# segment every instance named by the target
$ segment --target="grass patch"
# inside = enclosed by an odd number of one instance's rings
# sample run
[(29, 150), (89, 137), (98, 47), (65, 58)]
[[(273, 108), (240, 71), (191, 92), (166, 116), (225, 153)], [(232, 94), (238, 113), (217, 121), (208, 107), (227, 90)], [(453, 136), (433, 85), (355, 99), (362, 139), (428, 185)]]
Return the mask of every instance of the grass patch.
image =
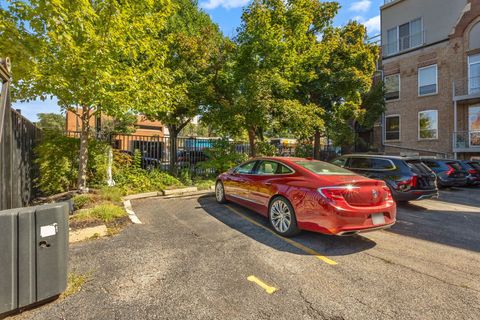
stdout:
[(68, 272), (67, 284), (67, 288), (65, 292), (61, 295), (62, 298), (66, 298), (74, 294), (78, 293), (81, 289), (82, 286), (89, 280), (89, 276), (80, 274), (76, 274), (75, 272), (70, 272), (69, 274)]
[(104, 187), (100, 190), (99, 194), (102, 200), (116, 203), (120, 203), (122, 201), (122, 197), (124, 193), (121, 188), (115, 187)]
[(198, 189), (199, 190), (206, 190), (210, 188), (211, 186), (215, 185), (215, 179), (203, 179), (199, 180), (195, 180), (194, 183), (194, 187), (195, 185)]
[(127, 214), (124, 209), (113, 204), (101, 204), (93, 208), (86, 210), (74, 215), (70, 219), (74, 222), (97, 221), (101, 221), (105, 223), (108, 223), (113, 221), (127, 216)]

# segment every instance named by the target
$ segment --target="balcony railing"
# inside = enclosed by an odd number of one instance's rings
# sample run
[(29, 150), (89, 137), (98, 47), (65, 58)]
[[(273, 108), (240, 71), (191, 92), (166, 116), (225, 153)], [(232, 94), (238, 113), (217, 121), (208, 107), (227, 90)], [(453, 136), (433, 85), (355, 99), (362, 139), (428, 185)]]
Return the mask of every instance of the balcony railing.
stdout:
[(462, 131), (460, 132), (454, 132), (453, 135), (453, 147), (454, 151), (459, 150), (465, 150), (480, 151), (480, 131)]
[(475, 76), (465, 79), (460, 79), (453, 82), (454, 88), (454, 93), (455, 97), (459, 97), (463, 96), (468, 98), (470, 96), (480, 96), (480, 76)]
[(402, 37), (395, 41), (388, 42), (382, 45), (382, 52), (384, 57), (399, 53), (424, 45), (426, 40), (426, 31), (422, 30), (421, 32), (415, 33), (411, 35)]

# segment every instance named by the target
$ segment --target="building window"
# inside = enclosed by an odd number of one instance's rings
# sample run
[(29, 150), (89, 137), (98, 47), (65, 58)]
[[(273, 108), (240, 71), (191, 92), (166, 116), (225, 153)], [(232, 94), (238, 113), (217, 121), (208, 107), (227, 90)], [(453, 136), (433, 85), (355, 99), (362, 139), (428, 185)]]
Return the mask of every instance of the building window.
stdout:
[(387, 56), (393, 54), (413, 48), (420, 46), (424, 43), (424, 35), (421, 17), (406, 23), (387, 30), (387, 44), (384, 49)]
[(468, 75), (469, 79), (468, 80), (469, 94), (473, 94), (478, 93), (480, 92), (480, 54), (475, 54), (477, 55), (472, 55), (468, 57)]
[(386, 94), (385, 95), (385, 100), (387, 101), (396, 100), (400, 98), (400, 74), (393, 74), (395, 75), (391, 75), (385, 76), (384, 81)]
[(391, 115), (393, 116), (386, 116), (385, 121), (385, 140), (390, 141), (396, 141), (400, 140), (400, 116), (396, 115)]
[(469, 50), (477, 49), (480, 48), (480, 23), (476, 23), (471, 29), (469, 33)]
[(418, 69), (418, 91), (420, 96), (427, 95), (436, 94), (438, 93), (437, 78), (437, 65), (434, 65)]
[(428, 110), (419, 112), (418, 121), (419, 135), (419, 139), (438, 139), (438, 110)]
[(397, 27), (396, 27), (387, 31), (387, 39), (386, 54), (389, 55), (393, 54), (397, 52), (398, 52), (398, 38)]

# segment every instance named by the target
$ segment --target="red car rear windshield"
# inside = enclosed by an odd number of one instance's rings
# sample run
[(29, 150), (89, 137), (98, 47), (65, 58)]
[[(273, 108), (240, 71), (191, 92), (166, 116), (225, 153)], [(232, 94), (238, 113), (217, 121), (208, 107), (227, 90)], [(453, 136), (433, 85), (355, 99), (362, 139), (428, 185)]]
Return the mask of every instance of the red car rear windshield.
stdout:
[(299, 165), (316, 174), (323, 175), (354, 175), (356, 174), (348, 170), (329, 163), (318, 161), (297, 161), (299, 162), (294, 162), (298, 165)]

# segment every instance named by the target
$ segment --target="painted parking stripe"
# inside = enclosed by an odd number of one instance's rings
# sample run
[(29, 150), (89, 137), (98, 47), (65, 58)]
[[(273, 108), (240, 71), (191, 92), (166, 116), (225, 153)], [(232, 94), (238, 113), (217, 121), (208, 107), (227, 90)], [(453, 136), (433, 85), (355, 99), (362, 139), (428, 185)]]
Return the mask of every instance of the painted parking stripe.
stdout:
[(268, 294), (272, 294), (278, 290), (277, 288), (270, 286), (265, 283), (256, 277), (252, 275), (248, 277), (247, 276), (247, 280), (253, 282), (265, 290)]
[(268, 228), (247, 216), (236, 209), (230, 206), (225, 206), (229, 209), (236, 214), (253, 224), (269, 232), (275, 236), (290, 244), (295, 247), (309, 254), (330, 265), (337, 265), (337, 262), (333, 260), (322, 255), (316, 251), (308, 247), (307, 247), (300, 243), (288, 238), (283, 237), (274, 232), (272, 229)]

